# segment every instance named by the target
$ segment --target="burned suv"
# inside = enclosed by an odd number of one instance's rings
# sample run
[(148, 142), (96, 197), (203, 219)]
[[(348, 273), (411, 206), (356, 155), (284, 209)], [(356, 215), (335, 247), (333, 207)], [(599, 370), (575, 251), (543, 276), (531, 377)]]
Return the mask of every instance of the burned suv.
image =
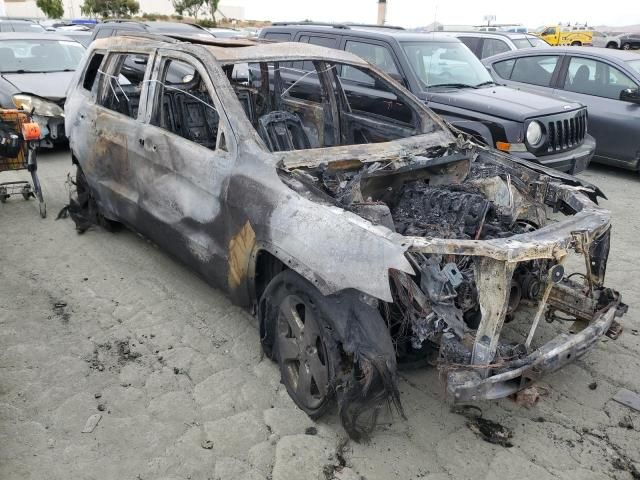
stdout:
[[(117, 37), (94, 41), (76, 75), (66, 102), (66, 125), (77, 174), (68, 209), (78, 230), (121, 222), (174, 254), (258, 317), (260, 338), (265, 353), (279, 363), (283, 382), (295, 403), (312, 417), (319, 417), (336, 398), (344, 427), (355, 439), (368, 432), (380, 407), (390, 403), (402, 411), (396, 372), (399, 362), (429, 357), (445, 368), (446, 390), (453, 401), (491, 399), (513, 394), (544, 374), (575, 359), (597, 344), (600, 337), (620, 325), (613, 319), (625, 312), (618, 293), (604, 284), (610, 237), (610, 214), (595, 203), (602, 192), (583, 180), (500, 153), (454, 133), (413, 95), (383, 73), (352, 54), (299, 43), (257, 44), (251, 41), (213, 41), (197, 44), (161, 38)], [(337, 69), (352, 69), (378, 85), (375, 91), (356, 95), (342, 88)], [(294, 80), (284, 74), (297, 62), (309, 62), (313, 71)], [(563, 266), (571, 256), (583, 269), (567, 276)]]

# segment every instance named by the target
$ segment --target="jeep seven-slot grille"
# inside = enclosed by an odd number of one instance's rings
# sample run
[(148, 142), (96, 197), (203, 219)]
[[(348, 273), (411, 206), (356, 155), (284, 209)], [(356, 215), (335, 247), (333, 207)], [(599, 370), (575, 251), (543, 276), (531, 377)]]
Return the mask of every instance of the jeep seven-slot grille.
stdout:
[(576, 112), (545, 117), (542, 121), (546, 123), (547, 133), (547, 153), (554, 153), (574, 148), (583, 143), (587, 130), (587, 111), (584, 109)]

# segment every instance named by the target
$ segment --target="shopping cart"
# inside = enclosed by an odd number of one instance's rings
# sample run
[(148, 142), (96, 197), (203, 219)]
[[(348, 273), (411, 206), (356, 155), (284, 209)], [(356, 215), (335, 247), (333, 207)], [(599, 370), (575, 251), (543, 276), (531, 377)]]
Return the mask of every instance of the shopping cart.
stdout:
[(0, 182), (0, 202), (4, 204), (11, 195), (21, 195), (26, 200), (37, 198), (39, 202), (39, 210), (42, 218), (46, 218), (46, 207), (37, 173), (37, 149), (40, 138), (40, 129), (37, 123), (31, 121), (29, 113), (22, 110), (8, 109), (0, 109), (0, 172), (7, 171), (26, 170), (30, 172), (33, 186), (27, 181)]

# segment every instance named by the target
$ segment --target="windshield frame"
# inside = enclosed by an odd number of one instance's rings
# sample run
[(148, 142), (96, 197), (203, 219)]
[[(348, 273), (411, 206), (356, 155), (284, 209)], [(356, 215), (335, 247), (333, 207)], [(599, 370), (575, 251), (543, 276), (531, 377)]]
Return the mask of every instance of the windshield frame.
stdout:
[[(226, 68), (240, 64), (278, 63), (283, 64), (310, 61), (320, 61), (332, 67), (320, 73), (329, 81), (328, 70), (334, 71), (335, 75), (338, 101), (346, 100), (344, 80), (340, 76), (339, 71), (341, 66), (349, 66), (365, 72), (379, 81), (411, 109), (415, 117), (416, 122), (414, 135), (404, 137), (379, 143), (345, 145), (276, 152), (269, 151), (248, 117), (238, 98), (235, 94), (221, 96), (221, 101), (227, 111), (243, 112), (237, 119), (243, 130), (248, 131), (256, 139), (259, 147), (266, 153), (270, 155), (275, 164), (286, 158), (302, 155), (320, 158), (340, 152), (348, 152), (353, 157), (354, 153), (358, 151), (358, 158), (367, 156), (380, 151), (382, 144), (391, 149), (396, 148), (402, 149), (401, 145), (409, 145), (417, 147), (424, 144), (426, 139), (430, 145), (436, 139), (443, 144), (449, 144), (455, 141), (455, 137), (446, 124), (422, 102), (413, 95), (404, 87), (376, 66), (370, 64), (364, 65), (341, 59), (332, 59), (310, 55), (292, 55), (284, 57), (271, 57), (266, 58), (254, 57), (240, 58), (221, 62), (218, 67)], [(226, 92), (234, 92), (233, 87), (225, 72), (223, 76), (225, 82), (229, 82), (228, 88), (222, 89)], [(319, 79), (318, 72), (310, 74), (312, 78)]]
[[(0, 64), (0, 74), (17, 73), (43, 73), (41, 74), (74, 71), (78, 68), (87, 48), (80, 43), (71, 38), (14, 38), (0, 40), (0, 49), (4, 48), (12, 50), (16, 62), (15, 67)], [(70, 64), (66, 66), (60, 62), (61, 68), (49, 68), (45, 65), (38, 66), (36, 62), (31, 65), (19, 65), (20, 59), (35, 58), (31, 56), (20, 56), (16, 54), (21, 44), (29, 48), (29, 54), (34, 46), (41, 46), (44, 44), (58, 44), (59, 48), (64, 49), (78, 49), (78, 55), (75, 60), (69, 52), (68, 56), (71, 61), (76, 60), (75, 66)]]
[[(434, 89), (451, 88), (478, 88), (485, 85), (494, 85), (495, 81), (482, 63), (471, 50), (459, 41), (444, 39), (436, 40), (418, 40), (404, 41), (400, 42), (402, 51), (406, 59), (409, 66), (418, 80), (422, 89), (426, 91)], [(460, 60), (465, 60), (467, 68), (472, 69), (473, 73), (478, 77), (475, 83), (461, 81), (460, 77), (456, 78), (451, 74), (451, 70), (446, 70), (451, 80), (430, 84), (427, 80), (417, 65), (411, 57), (408, 47), (417, 46), (422, 45), (426, 47), (432, 46), (433, 47), (439, 46), (459, 50), (463, 56)], [(427, 75), (432, 75), (430, 70)]]

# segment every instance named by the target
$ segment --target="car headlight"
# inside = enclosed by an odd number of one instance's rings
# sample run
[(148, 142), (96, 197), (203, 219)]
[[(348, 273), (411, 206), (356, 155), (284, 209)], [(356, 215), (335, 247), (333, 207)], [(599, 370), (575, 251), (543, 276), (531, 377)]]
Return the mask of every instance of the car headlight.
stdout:
[(527, 142), (530, 146), (535, 147), (539, 146), (542, 140), (543, 135), (542, 128), (540, 123), (536, 121), (531, 121), (528, 126), (526, 133), (526, 138)]
[(59, 106), (52, 102), (28, 95), (18, 94), (12, 97), (14, 103), (18, 109), (22, 108), (26, 111), (34, 113), (38, 115), (50, 117), (60, 117), (64, 116), (64, 110)]

